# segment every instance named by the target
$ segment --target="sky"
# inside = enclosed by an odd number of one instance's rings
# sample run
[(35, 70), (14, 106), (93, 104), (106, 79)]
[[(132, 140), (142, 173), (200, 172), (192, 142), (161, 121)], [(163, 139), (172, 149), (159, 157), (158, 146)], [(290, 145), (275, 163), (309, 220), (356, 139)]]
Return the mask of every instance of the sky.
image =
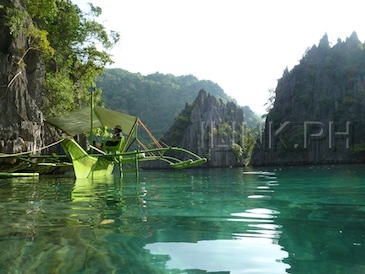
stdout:
[(247, 105), (258, 114), (264, 114), (269, 95), (269, 90), (274, 90), (285, 69), (291, 70), (298, 63), (308, 49), (317, 44), (326, 33), (333, 46), (339, 38), (344, 41), (354, 30), (363, 43), (365, 36), (365, 2), (360, 0), (333, 1), (321, 0), (206, 0), (72, 0), (84, 10), (88, 1), (102, 8), (103, 13), (99, 21), (108, 29), (119, 32), (120, 40), (110, 52), (113, 57), (114, 63), (111, 67), (121, 68), (131, 72), (146, 75), (156, 72), (178, 76), (191, 74), (202, 80), (210, 80), (216, 83), (233, 99), (241, 106)]

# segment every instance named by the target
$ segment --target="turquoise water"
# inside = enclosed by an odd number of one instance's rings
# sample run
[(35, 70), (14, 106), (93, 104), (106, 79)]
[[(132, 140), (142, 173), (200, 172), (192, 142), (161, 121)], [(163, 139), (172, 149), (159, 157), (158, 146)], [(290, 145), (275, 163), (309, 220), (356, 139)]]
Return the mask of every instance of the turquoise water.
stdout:
[(0, 273), (321, 273), (365, 273), (365, 166), (347, 166), (325, 166), (292, 168), (246, 169), (220, 169), (169, 171), (141, 171), (139, 180), (130, 174), (121, 179), (113, 178), (90, 181), (86, 180), (76, 181), (72, 178), (0, 179)]

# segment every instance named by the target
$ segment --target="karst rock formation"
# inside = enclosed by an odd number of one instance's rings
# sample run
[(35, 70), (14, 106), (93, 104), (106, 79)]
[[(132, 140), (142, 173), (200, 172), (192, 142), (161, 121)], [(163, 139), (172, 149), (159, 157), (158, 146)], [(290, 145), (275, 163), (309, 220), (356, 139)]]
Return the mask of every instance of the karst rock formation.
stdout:
[[(6, 24), (5, 10), (0, 8), (0, 153), (16, 153), (30, 151), (34, 152), (44, 145), (42, 136), (44, 133), (43, 115), (39, 108), (42, 103), (42, 92), (45, 74), (44, 65), (38, 51), (29, 50), (28, 37), (21, 31), (15, 35), (11, 35), (10, 31)], [(12, 4), (18, 9), (22, 9), (20, 2), (17, 0), (12, 0), (6, 2)], [(30, 20), (25, 24), (31, 24)]]

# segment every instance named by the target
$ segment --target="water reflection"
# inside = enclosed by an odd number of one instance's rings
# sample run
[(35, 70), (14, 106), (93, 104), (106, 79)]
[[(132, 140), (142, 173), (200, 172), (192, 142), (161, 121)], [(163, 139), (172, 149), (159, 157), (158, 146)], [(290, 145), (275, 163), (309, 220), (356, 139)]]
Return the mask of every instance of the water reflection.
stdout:
[(323, 170), (291, 168), (266, 172), (251, 170), (244, 174), (241, 169), (194, 170), (180, 172), (153, 171), (141, 173), (140, 180), (126, 176), (121, 182), (113, 177), (100, 180), (75, 180), (68, 178), (41, 178), (37, 181), (31, 180), (0, 180), (0, 268), (3, 273), (47, 273), (51, 270), (55, 273), (195, 273), (218, 272), (243, 273), (312, 273), (363, 273), (365, 267), (363, 260), (365, 253), (364, 215), (365, 177), (364, 170), (329, 169)]
[(231, 215), (240, 218), (228, 219), (234, 221), (238, 221), (249, 222), (248, 227), (245, 233), (238, 233), (234, 236), (245, 237), (263, 238), (272, 239), (276, 239), (275, 244), (277, 244), (281, 231), (281, 226), (274, 223), (274, 218), (280, 213), (274, 210), (262, 208), (255, 208), (253, 209), (249, 209), (244, 212), (240, 213), (232, 213)]
[(288, 254), (280, 248), (280, 246), (271, 243), (269, 239), (261, 239), (245, 237), (241, 237), (234, 240), (204, 240), (193, 243), (185, 242), (153, 243), (145, 245), (145, 249), (156, 255), (168, 255), (169, 259), (166, 264), (166, 268), (170, 269), (189, 270), (203, 270), (209, 272), (217, 272), (224, 271), (228, 273), (284, 273), (288, 266), (280, 261)]
[[(84, 223), (90, 225), (106, 225), (115, 222), (121, 214), (125, 206), (125, 202), (123, 199), (122, 188), (123, 184), (121, 178), (111, 176), (103, 178), (90, 180), (91, 179), (78, 179), (75, 181), (73, 189), (71, 193), (71, 201), (72, 199), (70, 218), (80, 223)], [(88, 213), (94, 216), (91, 219)], [(86, 220), (84, 217), (88, 216)]]
[[(261, 177), (242, 180), (231, 175), (194, 172), (190, 173), (170, 173), (150, 172), (140, 181), (126, 179), (122, 181), (109, 178), (94, 180), (70, 180), (69, 178), (43, 179), (39, 182), (20, 182), (13, 183), (5, 189), (14, 194), (1, 204), (3, 208), (2, 223), (11, 223), (7, 228), (2, 226), (0, 234), (6, 239), (0, 245), (3, 251), (6, 246), (13, 246), (7, 254), (1, 254), (1, 261), (9, 260), (9, 265), (1, 264), (0, 268), (12, 272), (26, 269), (30, 271), (39, 272), (54, 269), (61, 273), (70, 273), (81, 272), (92, 269), (122, 273), (143, 273), (168, 272), (172, 269), (180, 271), (228, 271), (232, 273), (252, 270), (263, 272), (270, 268), (270, 273), (280, 273), (289, 266), (282, 262), (287, 255), (278, 243), (281, 227), (275, 223), (279, 212), (267, 206), (266, 201), (271, 197), (272, 191), (269, 181)], [(263, 196), (264, 198), (249, 199), (254, 195)]]
[[(229, 185), (220, 181), (216, 182), (210, 177), (225, 178), (220, 169), (221, 174), (217, 176), (212, 170), (210, 176), (201, 178), (193, 177), (191, 181), (193, 192), (187, 188), (185, 196), (182, 186), (179, 191), (185, 198), (181, 206), (178, 200), (167, 209), (158, 209), (155, 205), (159, 204), (167, 198), (162, 195), (153, 195), (154, 199), (147, 198), (147, 205), (152, 207), (149, 211), (149, 215), (167, 216), (166, 210), (170, 211), (173, 206), (174, 212), (169, 217), (171, 224), (156, 232), (156, 236), (143, 247), (155, 256), (159, 255), (159, 260), (165, 260), (164, 268), (171, 270), (190, 271), (197, 270), (210, 272), (249, 273), (283, 273), (291, 267), (282, 261), (289, 254), (278, 244), (281, 232), (281, 226), (275, 223), (280, 211), (270, 208), (267, 203), (271, 198), (273, 191), (272, 186), (278, 186), (274, 173), (266, 174), (250, 174), (242, 180), (229, 180)], [(169, 190), (172, 197), (177, 195), (174, 190)], [(159, 190), (152, 189), (150, 195)], [(257, 199), (249, 199), (255, 195)], [(269, 207), (259, 207), (264, 205)]]

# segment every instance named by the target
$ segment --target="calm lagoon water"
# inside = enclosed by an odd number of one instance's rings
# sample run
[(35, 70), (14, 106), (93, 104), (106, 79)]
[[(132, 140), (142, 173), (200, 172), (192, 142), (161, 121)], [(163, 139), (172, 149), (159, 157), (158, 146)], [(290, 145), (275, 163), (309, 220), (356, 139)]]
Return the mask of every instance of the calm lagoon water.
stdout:
[(100, 180), (75, 180), (71, 178), (7, 179), (0, 180), (0, 273), (321, 273), (365, 273), (365, 166), (359, 165), (343, 166), (320, 166), (291, 168), (245, 169), (241, 168), (171, 171), (141, 171), (139, 179), (128, 173), (122, 180), (114, 177)]

